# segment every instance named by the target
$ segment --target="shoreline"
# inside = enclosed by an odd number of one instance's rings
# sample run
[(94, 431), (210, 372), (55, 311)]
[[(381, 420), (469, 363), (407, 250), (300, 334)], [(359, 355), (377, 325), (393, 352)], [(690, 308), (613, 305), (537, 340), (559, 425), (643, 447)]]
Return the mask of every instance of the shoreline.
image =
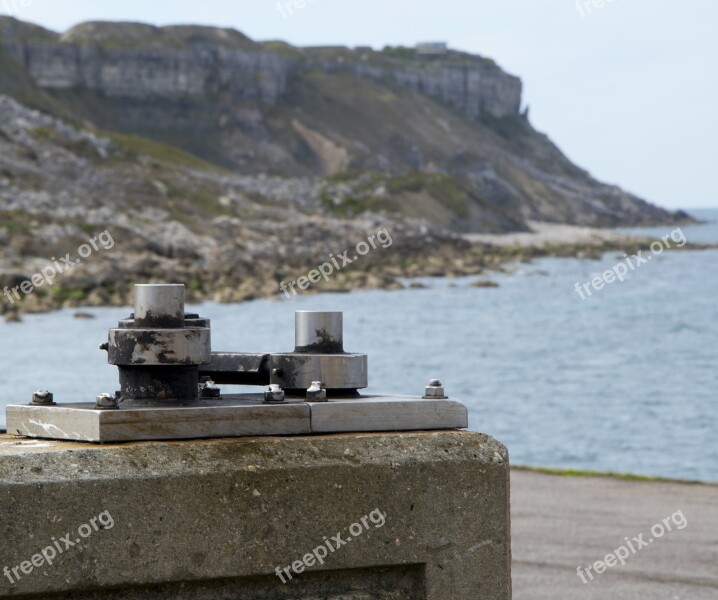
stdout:
[[(648, 235), (628, 232), (621, 230), (626, 228), (602, 228), (536, 221), (528, 221), (531, 232), (516, 232), (501, 234), (464, 234), (463, 238), (472, 243), (481, 243), (499, 246), (514, 246), (538, 248), (558, 244), (580, 244), (625, 243), (639, 239), (648, 239)], [(676, 230), (682, 230), (683, 225), (692, 227), (713, 224), (712, 220), (687, 223), (675, 223), (671, 225), (657, 225), (653, 227), (643, 227), (639, 229), (656, 229), (665, 227), (665, 236)]]
[[(438, 277), (454, 278), (475, 276), (487, 278), (493, 273), (512, 273), (508, 265), (518, 263), (530, 264), (533, 260), (543, 258), (571, 258), (600, 260), (605, 253), (647, 251), (655, 239), (614, 230), (538, 222), (530, 222), (534, 231), (503, 234), (463, 234), (425, 243), (418, 237), (401, 240), (391, 252), (372, 257), (345, 270), (336, 272), (328, 282), (321, 281), (318, 287), (305, 290), (301, 294), (336, 293), (375, 289), (394, 290), (421, 288), (422, 284), (409, 281), (417, 278)], [(23, 314), (42, 313), (67, 308), (82, 308), (124, 306), (132, 304), (132, 284), (136, 281), (146, 282), (163, 279), (156, 274), (135, 278), (129, 271), (126, 282), (96, 283), (108, 280), (107, 272), (116, 268), (117, 262), (93, 264), (95, 274), (86, 274), (77, 282), (69, 276), (50, 289), (40, 288), (15, 305), (0, 296), (0, 314), (9, 322), (21, 322)], [(174, 269), (173, 279), (186, 281), (188, 302), (216, 301), (222, 303), (237, 303), (260, 299), (281, 298), (280, 279), (290, 279), (317, 267), (303, 262), (287, 265), (279, 252), (278, 256), (265, 258), (265, 263), (252, 274), (198, 272), (190, 266)], [(718, 248), (718, 244), (698, 244), (686, 242), (684, 246), (667, 248), (671, 250), (702, 250)], [(477, 287), (497, 287), (489, 278), (472, 282)], [(25, 261), (32, 269), (34, 257)], [(123, 257), (131, 267), (131, 258)], [(15, 272), (21, 271), (20, 267), (13, 266)]]
[(536, 221), (529, 221), (528, 224), (532, 231), (500, 234), (464, 234), (463, 238), (472, 243), (482, 243), (505, 247), (516, 246), (526, 248), (537, 248), (559, 244), (580, 244), (625, 243), (641, 237), (616, 230)]

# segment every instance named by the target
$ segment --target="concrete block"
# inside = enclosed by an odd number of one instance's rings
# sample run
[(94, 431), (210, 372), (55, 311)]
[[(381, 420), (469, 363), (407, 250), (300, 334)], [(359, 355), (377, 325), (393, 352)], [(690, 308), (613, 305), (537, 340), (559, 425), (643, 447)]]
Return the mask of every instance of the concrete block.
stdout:
[[(246, 438), (95, 445), (0, 436), (0, 581), (0, 596), (84, 600), (133, 599), (192, 600), (508, 600), (511, 596), (510, 570), (509, 467), (506, 449), (491, 437), (475, 432), (447, 431), (435, 432), (340, 434), (327, 436)], [(276, 575), (277, 567), (286, 583)]]

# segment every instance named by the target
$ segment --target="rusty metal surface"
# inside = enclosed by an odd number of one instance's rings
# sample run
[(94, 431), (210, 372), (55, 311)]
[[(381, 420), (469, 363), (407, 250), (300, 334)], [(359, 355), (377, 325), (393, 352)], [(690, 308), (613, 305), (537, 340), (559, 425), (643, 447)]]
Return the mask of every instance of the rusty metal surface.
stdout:
[(209, 362), (211, 354), (210, 345), (210, 328), (183, 328), (181, 329), (110, 329), (109, 336), (108, 363), (115, 365), (142, 365), (146, 366), (169, 365), (197, 365)]
[(209, 363), (200, 365), (199, 372), (200, 377), (210, 377), (216, 384), (237, 385), (251, 385), (262, 386), (270, 384), (270, 354), (252, 353), (212, 352)]
[(307, 390), (314, 381), (318, 381), (328, 390), (356, 390), (368, 387), (368, 359), (366, 354), (309, 354), (290, 353), (286, 354), (271, 354), (271, 383), (276, 384), (287, 390)]

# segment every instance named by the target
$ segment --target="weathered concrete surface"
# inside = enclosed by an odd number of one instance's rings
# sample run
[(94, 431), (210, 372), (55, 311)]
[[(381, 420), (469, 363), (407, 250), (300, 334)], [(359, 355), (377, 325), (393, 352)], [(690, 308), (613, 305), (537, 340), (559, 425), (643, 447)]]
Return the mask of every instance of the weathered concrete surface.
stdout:
[[(511, 477), (512, 497), (513, 600), (593, 600), (619, 599), (712, 600), (718, 599), (718, 486), (620, 480), (604, 477), (565, 477), (513, 470)], [(680, 510), (688, 523), (681, 531), (676, 528), (626, 558), (624, 567), (618, 564), (584, 583), (576, 572), (579, 565), (583, 568), (604, 558), (626, 540), (643, 533), (645, 542), (651, 538), (650, 528)]]
[[(51, 567), (44, 563), (13, 583), (0, 574), (0, 597), (99, 599), (352, 600), (465, 600), (510, 598), (509, 495), (508, 457), (504, 446), (482, 433), (438, 432), (334, 435), (318, 437), (256, 438), (97, 445), (0, 437), (0, 569), (17, 567), (53, 543), (69, 534), (69, 541), (76, 541), (80, 527), (107, 510), (114, 525), (93, 532), (58, 556)], [(339, 532), (348, 541), (348, 527), (378, 508), (386, 517), (381, 528), (370, 522), (365, 531), (326, 557), (323, 567), (313, 566), (284, 586), (275, 574), (275, 567), (290, 565)]]

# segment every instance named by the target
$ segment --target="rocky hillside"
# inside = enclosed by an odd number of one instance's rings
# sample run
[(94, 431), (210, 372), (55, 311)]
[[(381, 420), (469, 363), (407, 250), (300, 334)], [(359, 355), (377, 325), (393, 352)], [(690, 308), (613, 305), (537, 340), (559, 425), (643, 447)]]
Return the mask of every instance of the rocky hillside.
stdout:
[[(221, 169), (174, 148), (135, 137), (81, 128), (24, 106), (9, 97), (0, 95), (0, 291), (0, 314), (21, 310), (41, 310), (62, 305), (129, 303), (132, 283), (157, 280), (186, 282), (191, 299), (213, 298), (224, 302), (279, 295), (279, 283), (294, 281), (348, 249), (351, 264), (322, 283), (321, 290), (369, 287), (402, 287), (395, 278), (408, 275), (479, 272), (487, 259), (470, 255), (468, 243), (443, 230), (431, 231), (421, 220), (369, 214), (350, 219), (322, 215), (320, 200), (322, 184), (304, 179), (241, 176)], [(64, 271), (35, 285), (31, 294), (19, 293), (22, 304), (9, 291), (58, 264)], [(356, 260), (355, 246), (381, 230), (376, 248)]]
[(684, 217), (661, 210), (616, 187), (604, 185), (573, 164), (545, 136), (535, 131), (521, 110), (521, 82), (486, 58), (453, 51), (441, 57), (423, 58), (410, 49), (297, 48), (280, 42), (256, 42), (233, 30), (194, 26), (158, 27), (133, 23), (84, 23), (60, 34), (9, 18), (0, 18), (0, 91), (25, 104), (86, 127), (149, 138), (177, 148), (238, 175), (254, 178), (260, 175), (284, 180), (284, 188), (298, 180), (322, 213), (350, 219), (365, 213), (404, 215), (460, 232), (499, 232), (525, 229), (527, 219), (602, 226), (668, 223)]
[[(0, 314), (82, 304), (124, 304), (131, 300), (131, 283), (156, 280), (186, 282), (190, 298), (232, 301), (278, 295), (281, 282), (298, 282), (312, 270), (347, 251), (331, 277), (308, 286), (315, 291), (369, 287), (400, 288), (406, 276), (478, 274), (511, 260), (532, 258), (538, 251), (469, 242), (464, 233), (526, 231), (530, 220), (602, 226), (672, 223), (686, 216), (668, 213), (617, 188), (601, 184), (567, 160), (545, 136), (536, 132), (521, 111), (521, 83), (487, 59), (455, 52), (439, 58), (423, 58), (408, 49), (295, 48), (279, 42), (256, 43), (236, 31), (201, 27), (153, 27), (135, 24), (84, 23), (61, 35), (8, 17), (0, 22)], [(538, 252), (564, 256), (616, 248), (554, 245)], [(357, 247), (381, 230), (380, 244), (359, 257)], [(48, 278), (42, 274), (62, 266), (64, 272)]]

